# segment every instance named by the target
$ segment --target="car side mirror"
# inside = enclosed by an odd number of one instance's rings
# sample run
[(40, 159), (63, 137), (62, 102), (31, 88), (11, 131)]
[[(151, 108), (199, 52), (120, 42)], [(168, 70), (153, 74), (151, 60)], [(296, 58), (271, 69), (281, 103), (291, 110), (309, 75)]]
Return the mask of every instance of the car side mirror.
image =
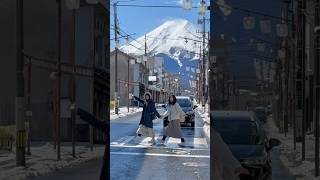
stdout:
[(194, 104), (193, 109), (195, 109), (199, 106), (195, 105)]
[(269, 139), (269, 147), (270, 151), (273, 147), (279, 146), (281, 143), (281, 141), (277, 139), (273, 138)]

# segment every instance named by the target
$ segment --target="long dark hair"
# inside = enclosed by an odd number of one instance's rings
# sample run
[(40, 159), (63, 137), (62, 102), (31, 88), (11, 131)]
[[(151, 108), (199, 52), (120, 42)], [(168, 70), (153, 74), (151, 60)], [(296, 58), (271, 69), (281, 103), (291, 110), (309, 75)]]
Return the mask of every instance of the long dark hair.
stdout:
[[(174, 95), (170, 95), (169, 97), (168, 104), (170, 105), (174, 105), (176, 102), (176, 96)], [(173, 102), (170, 101), (170, 97), (173, 97)]]

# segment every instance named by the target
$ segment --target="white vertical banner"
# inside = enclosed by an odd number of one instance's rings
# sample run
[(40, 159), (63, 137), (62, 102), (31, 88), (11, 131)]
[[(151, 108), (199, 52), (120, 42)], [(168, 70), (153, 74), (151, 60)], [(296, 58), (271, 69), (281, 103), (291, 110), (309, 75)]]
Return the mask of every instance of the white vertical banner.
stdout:
[(142, 58), (141, 57), (137, 57), (137, 63), (141, 63), (142, 62)]
[(143, 57), (143, 61), (146, 62), (147, 62), (148, 59), (147, 56), (144, 55)]

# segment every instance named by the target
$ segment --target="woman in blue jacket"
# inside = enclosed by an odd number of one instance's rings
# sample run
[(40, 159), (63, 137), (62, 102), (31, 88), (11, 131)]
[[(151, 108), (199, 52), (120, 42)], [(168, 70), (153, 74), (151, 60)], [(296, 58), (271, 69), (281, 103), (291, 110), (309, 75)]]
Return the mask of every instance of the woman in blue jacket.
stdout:
[(144, 95), (144, 100), (141, 99), (135, 96), (133, 96), (136, 100), (143, 104), (143, 109), (141, 118), (137, 132), (138, 136), (143, 136), (152, 137), (152, 140), (148, 142), (154, 145), (155, 141), (155, 134), (153, 128), (153, 121), (157, 115), (158, 118), (162, 117), (161, 116), (156, 109), (155, 104), (151, 97), (152, 97), (150, 93), (148, 92), (147, 91)]

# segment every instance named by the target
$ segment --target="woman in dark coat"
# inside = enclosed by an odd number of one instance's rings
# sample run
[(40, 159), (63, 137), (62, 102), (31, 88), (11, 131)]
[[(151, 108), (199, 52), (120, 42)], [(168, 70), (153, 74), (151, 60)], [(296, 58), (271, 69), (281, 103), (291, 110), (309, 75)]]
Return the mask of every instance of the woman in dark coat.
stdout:
[(156, 109), (154, 101), (151, 98), (151, 94), (148, 92), (147, 91), (144, 95), (144, 100), (142, 100), (139, 98), (135, 96), (133, 96), (136, 100), (143, 104), (143, 109), (141, 118), (137, 132), (138, 136), (144, 135), (142, 136), (152, 137), (152, 140), (148, 142), (154, 145), (155, 141), (155, 134), (153, 128), (153, 121), (157, 115), (158, 119), (159, 118), (161, 117), (157, 110)]

